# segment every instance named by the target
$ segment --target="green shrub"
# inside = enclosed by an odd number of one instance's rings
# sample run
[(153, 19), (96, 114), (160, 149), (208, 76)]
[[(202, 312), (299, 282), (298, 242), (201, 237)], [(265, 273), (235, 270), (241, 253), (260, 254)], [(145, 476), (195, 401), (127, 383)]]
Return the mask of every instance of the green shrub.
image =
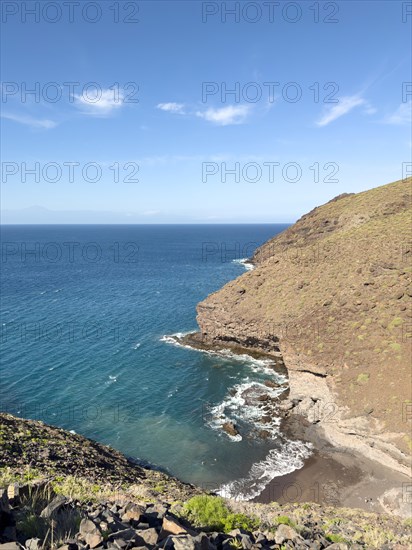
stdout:
[(255, 530), (259, 526), (259, 522), (255, 519), (253, 519), (243, 514), (240, 513), (236, 514), (229, 514), (224, 522), (224, 531), (229, 532), (234, 529), (243, 529), (249, 531)]
[(212, 530), (222, 531), (224, 527), (224, 522), (228, 514), (228, 510), (224, 503), (223, 499), (206, 495), (200, 495), (192, 498), (184, 504), (184, 509), (191, 521), (197, 526), (202, 527), (206, 527)]
[(296, 528), (296, 524), (287, 516), (279, 516), (275, 519), (276, 525), (278, 525), (283, 524), (291, 527)]
[(9, 467), (0, 468), (0, 487), (6, 487), (13, 483), (21, 483), (23, 484), (32, 481), (36, 479), (41, 479), (42, 477), (39, 472), (35, 469), (31, 468), (30, 466), (26, 466), (23, 472), (17, 472), (13, 470)]
[(105, 488), (86, 479), (74, 476), (64, 476), (66, 477), (59, 476), (54, 479), (51, 484), (53, 489), (56, 494), (60, 494), (70, 498), (84, 502), (95, 502), (105, 495)]
[(198, 527), (206, 528), (212, 530), (228, 532), (234, 529), (239, 528), (247, 530), (252, 530), (258, 527), (258, 521), (243, 514), (237, 514), (231, 513), (225, 504), (223, 499), (219, 497), (215, 497), (207, 495), (197, 495), (186, 502), (184, 506), (184, 511), (190, 521)]

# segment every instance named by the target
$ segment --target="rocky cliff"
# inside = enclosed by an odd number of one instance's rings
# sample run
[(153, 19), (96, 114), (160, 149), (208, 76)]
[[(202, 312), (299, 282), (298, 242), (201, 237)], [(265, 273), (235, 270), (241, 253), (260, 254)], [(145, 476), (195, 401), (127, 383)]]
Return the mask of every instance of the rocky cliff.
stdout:
[(291, 392), (300, 395), (301, 401), (312, 397), (308, 389), (313, 381), (324, 384), (313, 404), (320, 399), (323, 407), (337, 406), (333, 413), (346, 433), (338, 436), (336, 426), (325, 426), (336, 443), (351, 445), (346, 436), (353, 435), (370, 450), (375, 446), (376, 457), (385, 461), (384, 453), (389, 454), (406, 473), (411, 446), (411, 338), (412, 320), (411, 297), (412, 233), (411, 178), (356, 194), (343, 194), (303, 216), (293, 225), (258, 249), (252, 259), (256, 268), (233, 281), (198, 305), (198, 321), (203, 341), (213, 344), (234, 343), (268, 352), (280, 351), (291, 378)]

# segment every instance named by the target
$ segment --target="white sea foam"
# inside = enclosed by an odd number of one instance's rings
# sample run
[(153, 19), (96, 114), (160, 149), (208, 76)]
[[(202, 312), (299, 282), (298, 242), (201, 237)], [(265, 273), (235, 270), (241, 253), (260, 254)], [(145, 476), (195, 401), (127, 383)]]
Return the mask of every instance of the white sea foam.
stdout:
[(233, 260), (233, 263), (235, 263), (243, 265), (246, 270), (249, 271), (253, 270), (255, 267), (249, 260), (248, 258), (240, 258), (242, 259), (237, 259)]
[[(238, 423), (240, 421), (256, 430), (265, 430), (268, 438), (276, 438), (279, 433), (280, 418), (276, 413), (274, 399), (280, 395), (284, 390), (284, 388), (275, 388), (267, 387), (263, 382), (245, 380), (231, 388), (230, 393), (226, 396), (222, 402), (209, 408), (206, 423), (210, 428), (218, 430), (223, 433), (222, 427), (225, 423), (230, 422)], [(240, 434), (236, 438), (237, 441), (243, 440)], [(266, 418), (262, 420), (266, 415), (271, 417), (270, 421)], [(268, 396), (266, 401), (260, 400), (261, 398)]]
[[(201, 349), (190, 345), (181, 341), (182, 338), (187, 335), (196, 333), (196, 331), (188, 331), (186, 332), (179, 332), (169, 335), (165, 335), (160, 338), (161, 341), (180, 347), (200, 352), (212, 356), (216, 356), (248, 364), (252, 366), (255, 372), (260, 372), (272, 376), (274, 375), (274, 369), (273, 371), (274, 361), (269, 358), (258, 359), (246, 354), (237, 354), (229, 349), (209, 350)], [(276, 372), (276, 378), (279, 383), (286, 382), (288, 378)]]
[(119, 375), (109, 375), (109, 381), (108, 379), (105, 383), (106, 386), (108, 386), (112, 384), (117, 382), (117, 376)]
[(202, 350), (198, 350), (192, 346), (185, 344), (180, 341), (186, 335), (195, 333), (197, 331), (189, 331), (187, 332), (178, 332), (174, 334), (170, 335), (165, 335), (160, 338), (160, 342), (161, 341), (180, 347), (188, 349), (193, 349), (197, 351), (201, 351)]
[[(231, 436), (222, 429), (224, 424), (228, 422), (233, 423), (243, 430), (245, 429), (259, 436), (260, 431), (265, 431), (266, 440), (271, 440), (278, 443), (279, 448), (271, 449), (265, 459), (252, 465), (251, 469), (246, 477), (222, 485), (217, 492), (223, 496), (243, 500), (250, 500), (259, 495), (267, 485), (276, 477), (284, 475), (302, 467), (305, 459), (311, 455), (312, 444), (299, 441), (290, 441), (284, 438), (279, 430), (281, 418), (277, 411), (277, 399), (281, 393), (285, 391), (286, 387), (271, 387), (266, 385), (264, 381), (254, 380), (248, 376), (230, 389), (229, 393), (220, 403), (209, 408), (205, 420), (207, 425), (212, 429), (217, 430), (225, 437), (237, 442), (242, 441), (242, 435)], [(161, 340), (174, 345), (195, 350), (213, 356), (218, 356), (225, 359), (246, 363), (250, 368), (252, 373), (256, 373), (268, 375), (270, 380), (275, 379), (280, 385), (288, 381), (287, 376), (280, 374), (273, 369), (274, 361), (269, 358), (257, 359), (246, 354), (236, 354), (229, 349), (215, 350), (203, 350), (178, 341), (184, 336), (195, 331), (162, 336)]]
[(305, 459), (311, 455), (312, 451), (312, 444), (296, 441), (292, 441), (286, 440), (282, 442), (280, 449), (271, 449), (264, 460), (254, 463), (246, 477), (224, 484), (218, 488), (217, 493), (224, 497), (239, 500), (250, 500), (259, 495), (268, 484), (275, 478), (289, 473), (303, 467)]

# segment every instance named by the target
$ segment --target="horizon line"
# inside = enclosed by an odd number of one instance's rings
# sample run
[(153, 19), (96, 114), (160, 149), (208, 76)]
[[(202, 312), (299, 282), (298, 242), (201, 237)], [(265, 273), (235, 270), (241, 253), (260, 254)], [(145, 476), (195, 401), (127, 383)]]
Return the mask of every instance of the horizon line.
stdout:
[(166, 226), (174, 225), (178, 226), (185, 225), (258, 225), (290, 225), (296, 222), (294, 221), (289, 221), (287, 222), (180, 222), (146, 223), (86, 223), (88, 222), (80, 223), (76, 222), (56, 223), (29, 223), (31, 222), (23, 223), (0, 223), (0, 227), (13, 226), (65, 226), (72, 225), (83, 226), (87, 225), (94, 226), (153, 226), (168, 225)]

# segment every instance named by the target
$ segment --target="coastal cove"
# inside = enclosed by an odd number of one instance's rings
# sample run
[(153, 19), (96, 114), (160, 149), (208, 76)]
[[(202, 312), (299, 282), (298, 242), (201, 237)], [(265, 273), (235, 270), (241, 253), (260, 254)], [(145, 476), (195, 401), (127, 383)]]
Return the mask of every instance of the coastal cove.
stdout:
[[(398, 415), (376, 399), (374, 388), (367, 385), (374, 376), (382, 393), (389, 387), (380, 381), (391, 367), (406, 382), (396, 390), (407, 394), (409, 349), (403, 326), (409, 316), (410, 272), (397, 252), (407, 237), (408, 182), (401, 181), (357, 195), (342, 195), (307, 214), (292, 226), (189, 226), (159, 226), (31, 228), (36, 238), (25, 228), (9, 228), (2, 324), (6, 352), (1, 374), (6, 383), (1, 396), (3, 409), (18, 416), (40, 419), (110, 445), (142, 464), (149, 464), (195, 486), (238, 502), (304, 502), (361, 508), (368, 511), (410, 517), (410, 504), (404, 493), (410, 482), (410, 439)], [(81, 250), (97, 249), (102, 252), (91, 262), (89, 255), (58, 261), (37, 253), (50, 247), (52, 230), (55, 243), (84, 243)], [(353, 261), (353, 248), (347, 242), (348, 227), (369, 254), (368, 276)], [(352, 282), (342, 300), (335, 287), (345, 268)], [(12, 308), (12, 299), (17, 292), (25, 294), (20, 309)], [(385, 230), (391, 245), (384, 248), (374, 246)], [(346, 330), (346, 338), (359, 327), (362, 332), (354, 341), (340, 337)], [(380, 341), (389, 348), (377, 358)], [(27, 251), (36, 258), (31, 266), (26, 260)], [(378, 325), (382, 336), (373, 342)], [(136, 258), (130, 262), (130, 248)], [(339, 255), (332, 254), (338, 243)], [(359, 210), (368, 214), (359, 219)]]
[[(3, 294), (1, 316), (3, 340), (1, 371), (3, 384), (0, 399), (4, 411), (23, 417), (36, 419), (73, 431), (114, 447), (129, 456), (163, 469), (184, 480), (215, 491), (222, 485), (248, 477), (253, 464), (264, 462), (273, 446), (269, 439), (255, 435), (253, 402), (246, 411), (231, 393), (263, 384), (272, 375), (263, 362), (249, 356), (210, 355), (171, 345), (165, 337), (178, 331), (196, 329), (195, 311), (198, 302), (230, 280), (246, 272), (241, 260), (286, 225), (230, 226), (83, 226), (3, 227), (3, 240), (9, 243), (7, 261), (3, 263)], [(238, 423), (237, 412), (250, 435), (239, 441), (224, 432), (215, 420), (224, 403), (228, 405), (234, 422)], [(278, 385), (285, 383), (285, 372), (277, 371)], [(249, 494), (248, 499), (263, 489), (266, 481)], [(277, 419), (271, 429), (279, 430)], [(16, 293), (21, 306), (15, 306)]]

